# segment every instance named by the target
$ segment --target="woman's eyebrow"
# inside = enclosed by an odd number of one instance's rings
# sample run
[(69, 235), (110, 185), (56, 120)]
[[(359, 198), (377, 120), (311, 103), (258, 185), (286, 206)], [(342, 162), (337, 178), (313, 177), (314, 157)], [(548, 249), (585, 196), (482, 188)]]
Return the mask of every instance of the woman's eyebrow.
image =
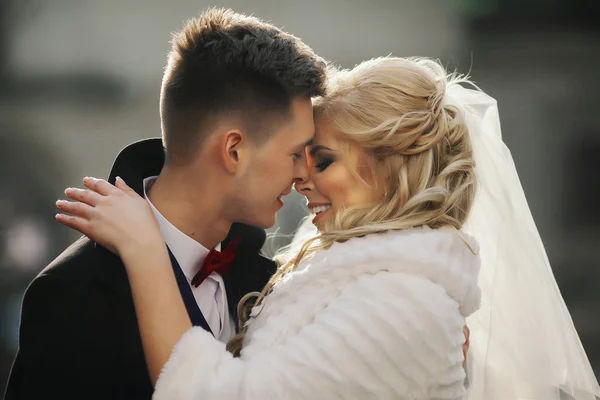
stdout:
[(311, 147), (310, 151), (310, 155), (314, 157), (314, 155), (320, 151), (324, 150), (328, 150), (331, 151), (333, 150), (325, 146), (320, 145), (316, 145), (316, 146)]

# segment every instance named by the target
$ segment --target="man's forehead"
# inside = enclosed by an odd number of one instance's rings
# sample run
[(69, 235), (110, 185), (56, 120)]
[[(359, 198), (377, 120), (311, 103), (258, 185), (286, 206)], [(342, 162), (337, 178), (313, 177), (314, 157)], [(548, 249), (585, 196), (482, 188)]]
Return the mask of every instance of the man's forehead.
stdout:
[(296, 148), (310, 146), (312, 143), (314, 139), (314, 133), (313, 135), (304, 137), (304, 138), (295, 142), (291, 142), (292, 146), (292, 147)]

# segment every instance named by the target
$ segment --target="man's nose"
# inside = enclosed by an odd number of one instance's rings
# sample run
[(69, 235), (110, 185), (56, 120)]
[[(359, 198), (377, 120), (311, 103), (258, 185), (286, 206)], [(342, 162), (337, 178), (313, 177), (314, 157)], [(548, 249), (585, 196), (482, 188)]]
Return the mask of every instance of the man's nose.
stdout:
[(304, 157), (303, 159), (298, 161), (295, 166), (293, 182), (295, 184), (306, 182), (309, 178), (309, 170), (307, 161)]
[(305, 195), (312, 190), (313, 186), (313, 184), (309, 176), (307, 174), (306, 178), (300, 180), (300, 179), (294, 182), (294, 189), (298, 192), (304, 195)]

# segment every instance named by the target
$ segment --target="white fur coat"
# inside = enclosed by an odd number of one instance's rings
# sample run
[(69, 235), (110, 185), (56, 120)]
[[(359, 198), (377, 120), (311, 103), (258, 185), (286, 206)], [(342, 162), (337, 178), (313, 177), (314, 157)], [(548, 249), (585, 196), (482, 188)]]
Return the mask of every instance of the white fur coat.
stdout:
[(180, 340), (158, 381), (154, 398), (162, 400), (216, 399), (220, 400), (257, 399), (458, 399), (465, 397), (462, 345), (465, 340), (463, 333), (464, 319), (479, 307), (480, 291), (477, 285), (479, 266), (477, 243), (465, 234), (449, 228), (437, 229), (420, 228), (372, 235), (335, 244), (329, 249), (316, 254), (278, 284), (267, 298), (262, 311), (251, 323), (240, 359), (225, 351), (225, 345), (200, 328), (193, 328)]

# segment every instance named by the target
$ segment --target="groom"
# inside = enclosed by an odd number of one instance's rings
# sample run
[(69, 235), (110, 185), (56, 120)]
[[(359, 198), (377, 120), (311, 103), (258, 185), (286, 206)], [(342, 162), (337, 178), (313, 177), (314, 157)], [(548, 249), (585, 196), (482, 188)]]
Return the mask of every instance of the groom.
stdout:
[[(235, 334), (236, 307), (241, 297), (248, 292), (261, 290), (274, 270), (274, 264), (259, 253), (265, 238), (264, 229), (275, 224), (275, 214), (283, 205), (281, 198), (290, 192), (292, 184), (308, 178), (303, 149), (314, 133), (311, 98), (324, 93), (325, 63), (298, 39), (260, 20), (224, 10), (211, 9), (192, 20), (174, 38), (162, 84), (160, 107), (163, 138), (146, 140), (128, 146), (117, 157), (109, 178), (112, 183), (119, 175), (150, 203), (172, 256), (173, 270), (192, 323), (205, 329), (225, 343)], [(127, 275), (121, 260), (114, 254), (84, 237), (77, 241), (47, 267), (29, 286), (23, 301), (19, 349), (8, 384), (6, 399), (150, 399), (153, 391), (145, 361)], [(198, 274), (210, 249), (224, 249), (233, 238), (241, 238), (228, 274), (214, 272), (200, 282)], [(243, 168), (245, 175), (240, 177), (237, 168)]]

